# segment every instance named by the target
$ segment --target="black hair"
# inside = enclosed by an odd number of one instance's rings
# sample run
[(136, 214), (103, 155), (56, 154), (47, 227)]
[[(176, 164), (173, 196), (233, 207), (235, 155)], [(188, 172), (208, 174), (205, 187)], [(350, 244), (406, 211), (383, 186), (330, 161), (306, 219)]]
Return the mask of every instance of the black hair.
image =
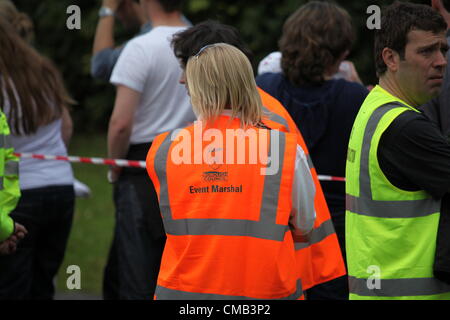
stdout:
[(396, 51), (399, 55), (404, 60), (405, 48), (408, 42), (408, 35), (410, 31), (417, 30), (429, 31), (435, 34), (439, 33), (447, 29), (447, 24), (441, 15), (429, 6), (420, 4), (406, 3), (397, 1), (384, 9), (381, 19), (381, 28), (375, 31), (374, 53), (375, 57), (376, 70), (378, 77), (386, 73), (387, 67), (383, 60), (382, 53), (384, 48), (389, 48)]
[(244, 53), (251, 62), (253, 58), (253, 55), (251, 51), (243, 41), (237, 29), (231, 26), (223, 24), (219, 22), (211, 20), (207, 20), (192, 27), (175, 34), (171, 43), (172, 45), (175, 56), (179, 59), (183, 66), (185, 67), (189, 58), (197, 53), (203, 47), (210, 44), (219, 43), (224, 43), (232, 45), (236, 47)]

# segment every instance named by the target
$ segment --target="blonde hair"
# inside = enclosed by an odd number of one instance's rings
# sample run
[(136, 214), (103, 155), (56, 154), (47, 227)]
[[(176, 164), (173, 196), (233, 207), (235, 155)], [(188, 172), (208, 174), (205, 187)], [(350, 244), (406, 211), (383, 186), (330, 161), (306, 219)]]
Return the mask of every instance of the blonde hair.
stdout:
[(251, 64), (245, 54), (235, 47), (224, 43), (219, 43), (203, 47), (195, 56), (189, 58), (186, 69), (186, 81), (194, 111), (204, 120), (209, 121), (214, 120), (226, 109), (231, 109), (233, 118), (240, 118), (242, 127), (255, 126), (261, 124), (262, 110), (262, 103), (256, 85)]
[(34, 39), (34, 26), (32, 21), (28, 15), (24, 13), (18, 11), (14, 4), (9, 0), (0, 0), (0, 19), (3, 19), (7, 21), (23, 39), (29, 43), (32, 43)]

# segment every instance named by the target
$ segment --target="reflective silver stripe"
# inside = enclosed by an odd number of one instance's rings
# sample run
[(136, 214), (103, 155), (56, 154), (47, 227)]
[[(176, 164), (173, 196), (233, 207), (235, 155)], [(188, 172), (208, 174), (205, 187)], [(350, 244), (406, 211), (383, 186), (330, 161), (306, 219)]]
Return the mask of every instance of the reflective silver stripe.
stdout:
[[(268, 153), (269, 159), (279, 161), (278, 167), (278, 171), (273, 175), (265, 175), (264, 184), (260, 216), (260, 222), (266, 224), (272, 224), (276, 230), (277, 229), (276, 220), (281, 181), (284, 161), (286, 141), (285, 135), (278, 131), (274, 130), (270, 132), (271, 136), (268, 148)], [(278, 141), (278, 146), (275, 146), (274, 150), (279, 151), (279, 157), (272, 157), (272, 144), (277, 143)], [(279, 233), (279, 231), (273, 230), (277, 236), (285, 235)], [(285, 224), (285, 232), (289, 227)]]
[(380, 218), (414, 218), (428, 216), (440, 212), (440, 201), (431, 199), (400, 201), (380, 201), (359, 197), (354, 197), (347, 194), (346, 197), (346, 209), (356, 214)]
[(3, 190), (4, 189), (3, 178), (4, 177), (0, 177), (0, 190)]
[(236, 236), (246, 236), (277, 241), (283, 241), (285, 234), (288, 230), (288, 226), (281, 225), (277, 225), (271, 222), (227, 219), (179, 219), (169, 221), (165, 219), (164, 224), (167, 233), (173, 235), (213, 235)]
[[(157, 286), (155, 293), (157, 300), (266, 300), (264, 299), (258, 299), (251, 297), (214, 294), (198, 293), (188, 292), (170, 289), (161, 286)], [(297, 283), (297, 287), (296, 292), (286, 297), (275, 300), (296, 300), (300, 298), (303, 294), (301, 281), (299, 280)]]
[(321, 224), (318, 228), (313, 229), (310, 235), (309, 236), (308, 242), (297, 243), (296, 241), (295, 246), (295, 250), (300, 250), (310, 246), (314, 244), (318, 243), (323, 240), (329, 236), (336, 233), (335, 232), (335, 231), (333, 223), (331, 219), (329, 219)]
[[(215, 235), (238, 236), (248, 236), (277, 241), (283, 241), (285, 233), (289, 231), (289, 225), (276, 225), (276, 217), (278, 205), (279, 193), (286, 142), (286, 138), (284, 134), (275, 130), (271, 132), (271, 143), (279, 143), (274, 149), (281, 151), (279, 155), (280, 167), (276, 174), (264, 176), (264, 181), (263, 198), (261, 206), (260, 221), (241, 220), (231, 219), (173, 219), (169, 201), (166, 168), (169, 150), (172, 142), (171, 137), (172, 133), (169, 133), (157, 151), (155, 158), (155, 166), (160, 184), (160, 208), (163, 216), (164, 226), (167, 233), (173, 235)], [(272, 148), (269, 145), (269, 157)]]
[(370, 149), (372, 145), (371, 143), (377, 127), (382, 117), (390, 111), (399, 107), (405, 107), (399, 103), (391, 103), (393, 104), (388, 104), (376, 109), (370, 117), (366, 126), (364, 134), (361, 153), (360, 166), (360, 173), (359, 177), (360, 183), (360, 196), (367, 198), (372, 198), (372, 194), (370, 185), (369, 162), (369, 157)]
[(306, 156), (308, 164), (310, 170), (315, 168), (314, 167), (314, 165), (311, 157), (309, 154)]
[(11, 140), (9, 135), (0, 134), (0, 148), (2, 148), (7, 149), (12, 148)]
[(286, 128), (286, 130), (290, 131), (290, 129), (287, 120), (279, 115), (269, 110), (267, 107), (263, 106), (262, 108), (263, 112), (263, 115), (268, 117), (269, 119), (269, 120), (273, 121), (282, 125)]
[(434, 295), (446, 293), (450, 293), (450, 285), (445, 284), (445, 283), (434, 278), (421, 278), (399, 279), (380, 279), (379, 286), (380, 289), (370, 289), (368, 284), (372, 284), (375, 280), (362, 279), (350, 276), (349, 277), (349, 289), (351, 294), (356, 294), (360, 296), (381, 297), (394, 297), (421, 296)]
[(404, 105), (394, 102), (381, 107), (374, 111), (368, 121), (365, 131), (362, 145), (360, 165), (360, 174), (359, 178), (360, 196), (356, 197), (351, 195), (346, 194), (346, 209), (354, 213), (362, 215), (380, 218), (414, 218), (428, 216), (436, 213), (440, 211), (440, 202), (431, 198), (418, 200), (386, 201), (376, 200), (372, 200), (372, 195), (369, 170), (369, 155), (371, 146), (371, 142), (377, 127), (383, 116), (390, 111), (399, 107), (405, 107)]
[(5, 165), (5, 171), (4, 175), (13, 176), (13, 175), (16, 176), (19, 174), (19, 162), (17, 161), (7, 161)]
[(171, 144), (171, 138), (173, 131), (169, 132), (162, 144), (160, 146), (155, 156), (154, 164), (155, 170), (159, 180), (160, 184), (160, 209), (164, 218), (171, 222), (172, 218), (172, 214), (169, 201), (168, 195), (167, 174), (166, 170), (168, 155)]

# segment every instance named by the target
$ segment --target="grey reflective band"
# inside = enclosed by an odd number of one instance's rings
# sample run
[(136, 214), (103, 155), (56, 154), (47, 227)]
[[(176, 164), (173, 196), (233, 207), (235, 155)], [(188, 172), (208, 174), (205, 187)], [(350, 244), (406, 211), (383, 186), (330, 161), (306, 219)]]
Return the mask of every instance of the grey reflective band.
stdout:
[(440, 201), (431, 199), (416, 200), (388, 201), (380, 201), (359, 197), (354, 197), (347, 194), (346, 197), (346, 210), (356, 214), (379, 218), (415, 218), (428, 216), (440, 212)]
[(277, 241), (283, 241), (285, 234), (289, 229), (288, 226), (282, 225), (277, 225), (269, 222), (231, 219), (179, 219), (167, 221), (167, 218), (164, 222), (165, 229), (168, 234), (175, 235), (212, 235), (235, 236), (246, 236)]
[[(160, 199), (159, 204), (160, 208), (163, 218), (169, 220), (167, 221), (172, 221), (172, 214), (169, 201), (168, 194), (167, 174), (166, 170), (168, 155), (170, 149), (171, 143), (171, 138), (173, 131), (169, 132), (164, 140), (160, 146), (155, 156), (154, 165), (155, 171), (158, 177), (160, 184)], [(166, 231), (167, 233), (167, 226), (165, 226)]]
[(0, 176), (0, 190), (3, 190), (4, 188), (3, 179), (4, 178)]
[(372, 194), (369, 170), (369, 154), (372, 143), (371, 142), (381, 118), (390, 111), (399, 107), (407, 107), (399, 103), (395, 102), (384, 105), (373, 112), (368, 121), (364, 134), (361, 153), (360, 166), (360, 174), (359, 178), (360, 196), (356, 197), (348, 194), (346, 196), (346, 210), (361, 215), (379, 218), (414, 218), (428, 216), (440, 212), (440, 202), (431, 198), (416, 200), (386, 201), (372, 199)]
[[(279, 157), (280, 167), (276, 174), (264, 176), (264, 185), (260, 216), (260, 221), (228, 219), (173, 219), (172, 212), (170, 206), (168, 191), (167, 174), (166, 170), (168, 155), (172, 142), (171, 140), (172, 132), (170, 132), (160, 146), (155, 157), (155, 170), (160, 183), (160, 207), (166, 232), (172, 235), (204, 235), (247, 236), (283, 242), (285, 233), (289, 231), (289, 226), (276, 224), (276, 219), (278, 207), (279, 191), (283, 169), (286, 138), (284, 134), (274, 129), (271, 133), (271, 143), (279, 143), (273, 148), (280, 151)], [(272, 148), (269, 145), (269, 157)]]
[[(188, 292), (170, 289), (161, 286), (157, 286), (155, 291), (156, 299), (167, 300), (266, 300), (264, 299), (258, 299), (250, 297), (240, 296), (235, 296), (215, 294), (199, 293)], [(297, 283), (297, 287), (296, 292), (286, 297), (275, 300), (298, 300), (303, 294), (301, 281), (299, 280)]]
[(318, 243), (323, 240), (329, 236), (336, 233), (335, 232), (335, 231), (333, 223), (331, 219), (329, 219), (321, 224), (319, 227), (312, 230), (310, 236), (309, 234), (308, 242), (299, 243), (295, 242), (295, 250), (297, 251)]
[[(419, 278), (397, 279), (362, 279), (350, 276), (349, 277), (349, 286), (350, 294), (355, 294), (360, 296), (379, 297), (392, 297), (423, 296), (450, 293), (450, 285), (445, 284), (445, 283), (434, 278)], [(368, 289), (371, 284), (380, 289)], [(376, 281), (379, 281), (379, 286), (376, 286)]]
[[(280, 235), (279, 230), (280, 225), (276, 225), (276, 220), (281, 181), (285, 154), (286, 138), (284, 134), (276, 130), (271, 130), (270, 133), (271, 136), (268, 148), (268, 158), (273, 162), (276, 157), (272, 157), (272, 149), (279, 153), (278, 164), (276, 165), (278, 169), (275, 175), (264, 175), (264, 184), (260, 214), (260, 222), (268, 226), (272, 225), (273, 233), (275, 235), (284, 237), (284, 233)], [(286, 223), (285, 228), (285, 232), (289, 229)], [(272, 145), (276, 145), (273, 149)], [(259, 229), (258, 227), (255, 231)], [(282, 239), (278, 241), (284, 240)]]
[(17, 176), (19, 173), (19, 162), (17, 161), (7, 161), (5, 165), (5, 170), (4, 175), (13, 176)]
[(308, 164), (310, 170), (314, 169), (314, 164), (313, 164), (311, 156), (309, 154), (307, 155), (306, 156), (306, 157)]
[(10, 135), (8, 135), (0, 134), (0, 148), (2, 148), (7, 149), (12, 148), (11, 140), (10, 139)]
[[(267, 107), (263, 106), (262, 108), (263, 112), (263, 116), (267, 116), (269, 119), (269, 120), (273, 121), (282, 125), (286, 128), (286, 130), (290, 132), (290, 129), (288, 123), (284, 118), (277, 114), (276, 114), (268, 109)], [(264, 117), (263, 118), (264, 120)]]
[(370, 117), (367, 123), (364, 134), (363, 138), (361, 154), (360, 165), (360, 173), (359, 177), (360, 181), (359, 183), (360, 189), (360, 196), (368, 198), (372, 198), (372, 194), (370, 185), (369, 162), (369, 157), (370, 149), (372, 145), (372, 139), (375, 133), (377, 127), (382, 117), (390, 111), (399, 107), (406, 107), (398, 103), (393, 103), (382, 106), (376, 109)]

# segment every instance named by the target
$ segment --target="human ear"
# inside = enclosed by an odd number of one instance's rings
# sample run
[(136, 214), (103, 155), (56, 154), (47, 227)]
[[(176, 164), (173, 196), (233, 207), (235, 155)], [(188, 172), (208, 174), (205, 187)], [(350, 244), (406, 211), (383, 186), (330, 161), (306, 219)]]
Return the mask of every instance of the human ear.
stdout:
[(398, 69), (400, 58), (399, 54), (394, 50), (389, 48), (384, 48), (382, 52), (382, 56), (383, 60), (387, 67), (387, 69), (395, 73)]

